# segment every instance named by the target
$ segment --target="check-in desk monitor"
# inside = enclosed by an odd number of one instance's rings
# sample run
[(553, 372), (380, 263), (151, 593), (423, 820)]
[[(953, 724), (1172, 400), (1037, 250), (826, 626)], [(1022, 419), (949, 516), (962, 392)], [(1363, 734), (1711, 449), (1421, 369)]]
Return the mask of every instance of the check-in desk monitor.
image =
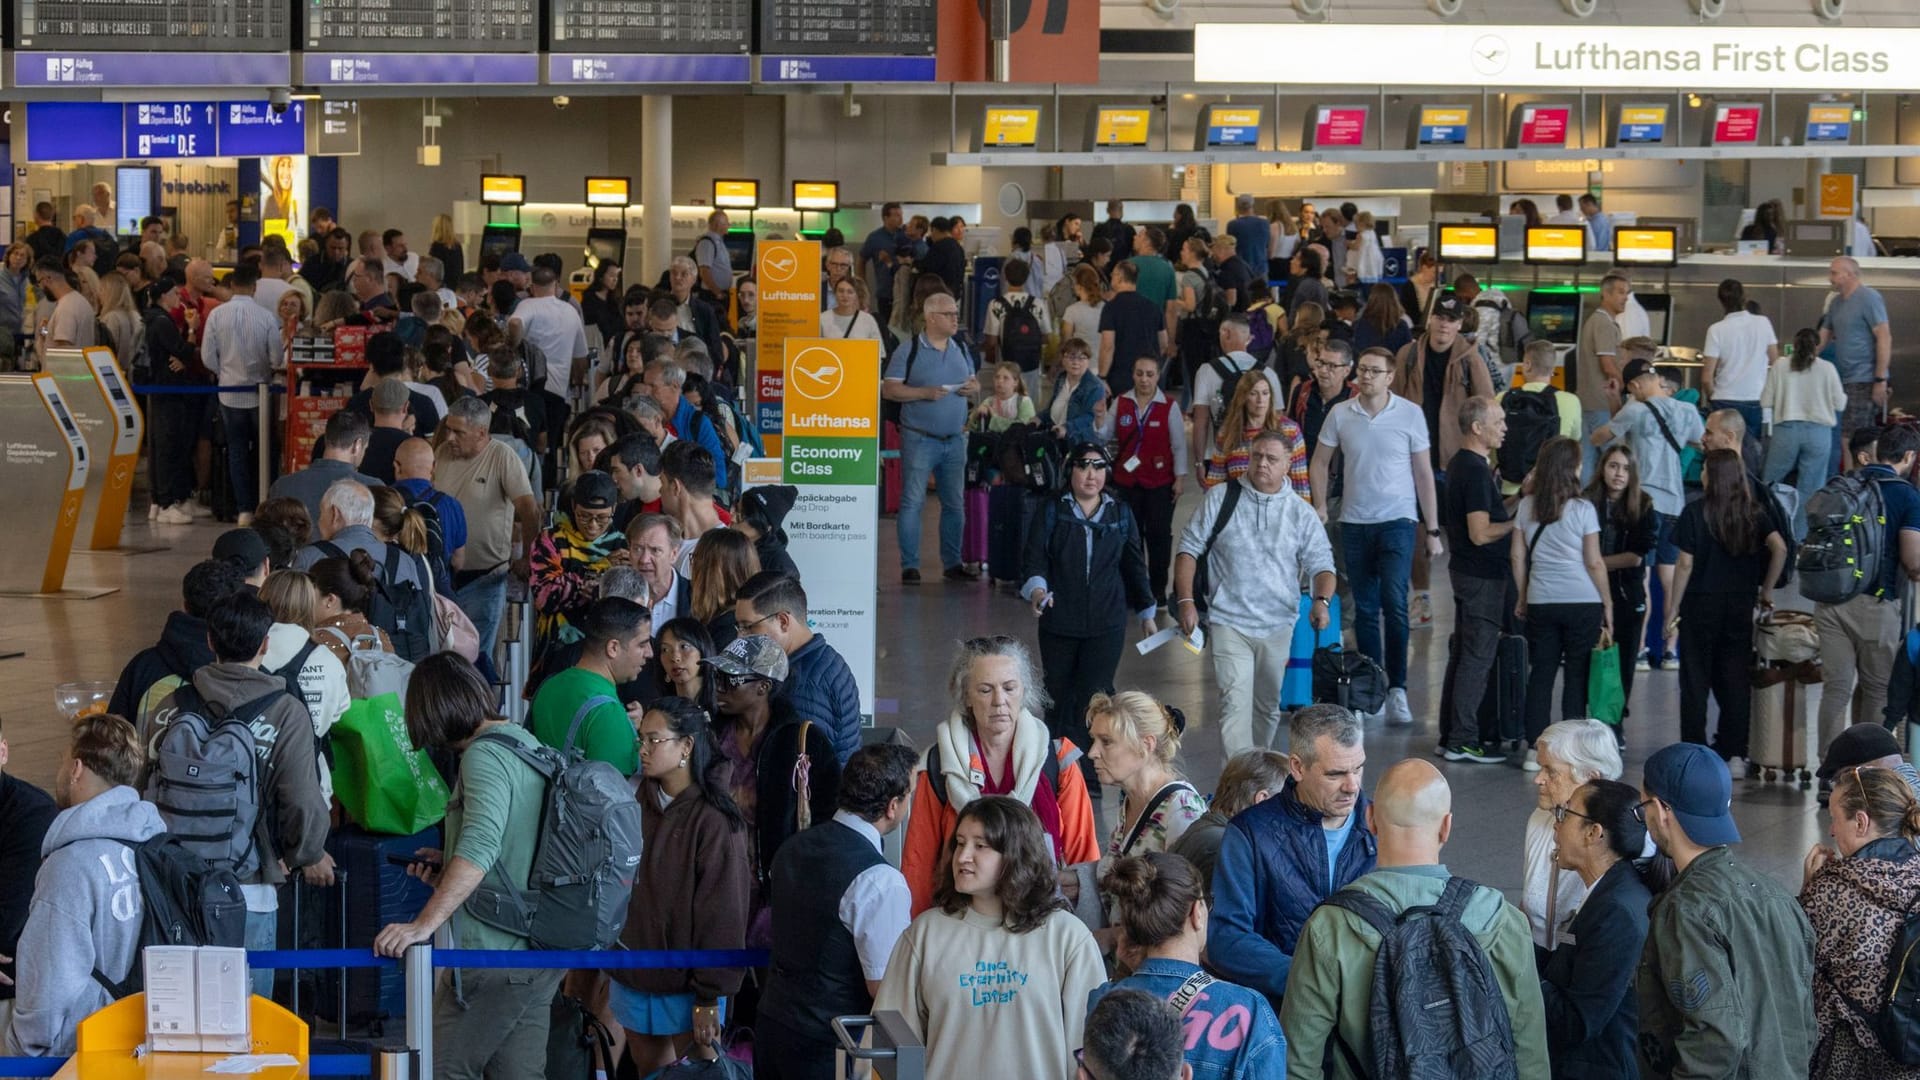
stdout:
[(1437, 235), (1435, 240), (1436, 258), (1443, 262), (1492, 265), (1499, 263), (1499, 228), (1490, 223), (1450, 224), (1444, 223), (1436, 226)]
[(1264, 115), (1263, 106), (1256, 104), (1214, 104), (1206, 106), (1203, 110), (1200, 124), (1196, 125), (1196, 150), (1231, 148), (1254, 149), (1260, 147)]
[(1615, 108), (1610, 127), (1608, 145), (1614, 147), (1657, 146), (1669, 144), (1671, 105), (1662, 102), (1636, 103), (1621, 103)]
[(1523, 259), (1528, 265), (1580, 265), (1585, 262), (1587, 231), (1584, 225), (1570, 226), (1536, 226), (1525, 229)]
[(1615, 265), (1630, 268), (1638, 267), (1671, 268), (1678, 264), (1678, 232), (1673, 226), (1650, 226), (1636, 225), (1615, 227), (1613, 254)]
[(1533, 337), (1550, 341), (1557, 345), (1571, 346), (1577, 344), (1580, 308), (1580, 295), (1570, 289), (1566, 291), (1535, 290), (1528, 294), (1528, 324)]
[(1409, 116), (1409, 129), (1407, 143), (1408, 149), (1435, 148), (1457, 148), (1466, 146), (1473, 113), (1472, 104), (1436, 104), (1418, 106)]

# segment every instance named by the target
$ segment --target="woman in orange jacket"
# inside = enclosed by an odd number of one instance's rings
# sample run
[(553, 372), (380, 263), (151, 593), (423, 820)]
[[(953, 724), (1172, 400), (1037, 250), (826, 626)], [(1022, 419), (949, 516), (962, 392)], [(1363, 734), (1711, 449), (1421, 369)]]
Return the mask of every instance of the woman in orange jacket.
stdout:
[(1035, 713), (1045, 711), (1045, 695), (1026, 645), (1011, 637), (996, 636), (966, 641), (955, 662), (949, 685), (955, 707), (937, 728), (916, 780), (901, 867), (910, 887), (915, 916), (932, 905), (937, 863), (945, 856), (960, 809), (982, 795), (1011, 795), (1032, 808), (1040, 819), (1058, 866), (1097, 862), (1101, 853), (1090, 797), (1080, 764), (1081, 750), (1065, 739), (1050, 739), (1045, 723)]

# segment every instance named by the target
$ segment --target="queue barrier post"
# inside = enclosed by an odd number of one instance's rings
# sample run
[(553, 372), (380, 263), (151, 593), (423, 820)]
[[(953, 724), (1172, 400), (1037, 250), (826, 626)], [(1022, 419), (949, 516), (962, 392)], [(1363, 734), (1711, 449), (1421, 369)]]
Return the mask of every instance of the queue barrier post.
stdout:
[[(405, 959), (405, 1041), (413, 1056), (412, 1064), (420, 1077), (433, 1077), (433, 1001), (434, 981), (433, 948), (430, 942), (423, 942), (409, 947)], [(384, 1078), (386, 1065), (383, 1060), (382, 1066)]]
[[(885, 1080), (925, 1080), (926, 1058), (925, 1046), (900, 1012), (888, 1010), (871, 1015), (836, 1017), (830, 1022), (839, 1048), (836, 1057), (836, 1077), (843, 1078), (850, 1074), (849, 1063), (856, 1061), (870, 1062), (874, 1075)], [(872, 1031), (872, 1046), (863, 1047), (858, 1031)]]
[(257, 439), (257, 464), (255, 504), (265, 501), (273, 475), (272, 435), (275, 405), (271, 392), (272, 388), (266, 381), (256, 384), (256, 414), (258, 426)]

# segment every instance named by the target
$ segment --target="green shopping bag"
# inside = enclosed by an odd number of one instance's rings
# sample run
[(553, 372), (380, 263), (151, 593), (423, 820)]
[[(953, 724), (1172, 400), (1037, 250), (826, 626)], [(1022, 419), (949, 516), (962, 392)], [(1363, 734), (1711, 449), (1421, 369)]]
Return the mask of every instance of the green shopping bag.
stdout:
[(332, 772), (335, 794), (351, 822), (372, 833), (410, 836), (444, 819), (450, 794), (445, 782), (424, 751), (414, 748), (408, 733), (403, 708), (405, 688), (414, 666), (396, 655), (360, 648), (352, 652), (347, 666), (350, 705), (328, 734), (333, 750)]
[(1603, 634), (1600, 643), (1592, 652), (1588, 679), (1588, 715), (1610, 726), (1618, 726), (1622, 721), (1626, 697), (1622, 683), (1619, 659), (1619, 646), (1610, 636)]

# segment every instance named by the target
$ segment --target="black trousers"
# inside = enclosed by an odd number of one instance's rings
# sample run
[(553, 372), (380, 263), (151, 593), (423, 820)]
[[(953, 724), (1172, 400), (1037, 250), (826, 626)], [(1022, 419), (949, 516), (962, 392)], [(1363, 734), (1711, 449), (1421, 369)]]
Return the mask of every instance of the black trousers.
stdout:
[[(1114, 692), (1113, 680), (1124, 645), (1126, 631), (1124, 622), (1121, 627), (1109, 632), (1087, 637), (1067, 637), (1040, 630), (1038, 634), (1039, 653), (1044, 672), (1043, 681), (1052, 704), (1047, 713), (1046, 720), (1051, 737), (1069, 739), (1084, 752), (1092, 740), (1086, 722), (1086, 708), (1093, 694)], [(1096, 794), (1099, 790), (1090, 761), (1083, 756), (1080, 761), (1088, 783), (1089, 794)]]
[(1528, 742), (1534, 741), (1551, 722), (1552, 694), (1555, 677), (1563, 672), (1561, 719), (1584, 717), (1587, 713), (1588, 681), (1593, 649), (1597, 646), (1604, 606), (1597, 603), (1529, 604), (1526, 610), (1525, 631), (1529, 653), (1529, 677), (1525, 719)]
[(1443, 683), (1440, 742), (1449, 749), (1482, 744), (1486, 736), (1500, 737), (1497, 731), (1483, 733), (1479, 729), (1479, 718), (1487, 712), (1482, 707), (1495, 667), (1500, 634), (1512, 610), (1512, 578), (1487, 579), (1470, 576), (1450, 567), (1449, 574), (1455, 602), (1455, 628)]
[[(1622, 587), (1616, 582), (1612, 587), (1614, 630), (1613, 639), (1618, 645), (1619, 661), (1624, 701), (1630, 701), (1634, 678), (1637, 671), (1637, 654), (1642, 646), (1641, 640), (1648, 614), (1647, 594), (1644, 587)], [(1623, 711), (1623, 720), (1616, 733), (1624, 732), (1624, 719), (1630, 712), (1630, 707)]]
[(834, 1080), (835, 1046), (830, 1031), (812, 1036), (805, 1036), (762, 1012), (757, 1018), (754, 1028), (753, 1051), (753, 1073), (755, 1080)]
[(152, 496), (155, 506), (169, 506), (192, 499), (194, 485), (194, 458), (208, 399), (198, 395), (154, 394), (146, 398), (147, 415), (152, 426), (151, 472)]
[(1708, 745), (1706, 734), (1708, 692), (1719, 707), (1719, 725), (1711, 745), (1724, 758), (1748, 755), (1751, 713), (1754, 593), (1698, 594), (1689, 590), (1683, 599), (1679, 632), (1681, 701), (1681, 740)]
[(1172, 485), (1150, 488), (1115, 484), (1111, 488), (1134, 515), (1144, 544), (1152, 595), (1158, 600), (1166, 599), (1169, 572), (1172, 558), (1172, 531), (1175, 503)]

